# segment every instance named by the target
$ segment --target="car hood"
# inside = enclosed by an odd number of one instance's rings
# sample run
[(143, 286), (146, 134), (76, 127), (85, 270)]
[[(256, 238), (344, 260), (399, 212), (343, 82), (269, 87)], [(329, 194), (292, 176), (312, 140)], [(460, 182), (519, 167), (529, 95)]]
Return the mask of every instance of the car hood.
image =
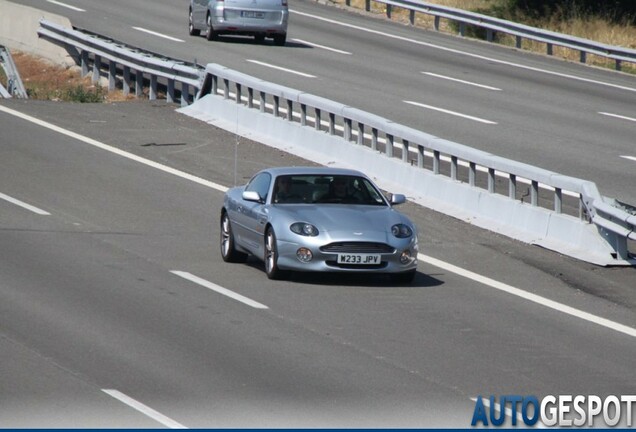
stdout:
[(317, 206), (313, 205), (285, 206), (288, 217), (295, 220), (292, 222), (305, 222), (313, 224), (322, 232), (348, 231), (363, 231), (390, 232), (391, 226), (397, 223), (410, 223), (405, 217), (391, 208), (387, 207), (333, 204), (324, 204)]

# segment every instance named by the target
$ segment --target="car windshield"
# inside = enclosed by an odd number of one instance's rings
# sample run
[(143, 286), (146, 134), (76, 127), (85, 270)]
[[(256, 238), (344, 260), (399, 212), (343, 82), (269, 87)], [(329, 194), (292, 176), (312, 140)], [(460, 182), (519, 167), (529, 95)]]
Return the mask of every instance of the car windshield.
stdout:
[(275, 183), (272, 202), (279, 204), (318, 203), (345, 204), (376, 205), (387, 206), (386, 202), (382, 195), (369, 180), (363, 177), (347, 175), (283, 175), (277, 177)]

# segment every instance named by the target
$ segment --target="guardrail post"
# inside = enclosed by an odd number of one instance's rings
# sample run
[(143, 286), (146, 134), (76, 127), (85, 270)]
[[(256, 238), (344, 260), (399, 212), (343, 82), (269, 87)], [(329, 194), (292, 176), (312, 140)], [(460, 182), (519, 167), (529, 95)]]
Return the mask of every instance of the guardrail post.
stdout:
[(464, 22), (460, 22), (459, 27), (459, 34), (461, 37), (465, 37), (466, 28), (466, 24)]
[(124, 96), (128, 96), (130, 92), (131, 81), (130, 72), (130, 67), (124, 65), (123, 68), (123, 81), (122, 85), (123, 91)]
[(440, 153), (438, 150), (434, 150), (433, 155), (433, 173), (439, 176), (440, 172)]
[(554, 210), (557, 214), (561, 214), (562, 212), (562, 189), (558, 188), (555, 188), (554, 205)]
[(218, 91), (218, 76), (216, 75), (212, 75), (211, 82), (211, 93), (212, 95), (216, 95)]
[(168, 80), (167, 93), (167, 102), (170, 103), (174, 103), (175, 99), (175, 81), (174, 79), (170, 79)]
[(434, 29), (437, 31), (439, 31), (440, 27), (440, 16), (435, 16), (434, 21)]
[(248, 108), (252, 109), (254, 106), (254, 102), (253, 98), (254, 94), (253, 88), (249, 87), (248, 88)]
[(409, 161), (409, 141), (405, 139), (402, 139), (402, 144), (403, 148), (402, 153), (402, 161), (408, 163)]
[(474, 162), (469, 162), (469, 185), (473, 187), (475, 186), (476, 182), (476, 163)]
[(236, 90), (235, 91), (235, 102), (240, 105), (242, 96), (241, 95), (242, 90), (242, 86), (240, 83), (236, 82), (235, 85)]
[(348, 142), (352, 141), (352, 123), (351, 119), (345, 118), (344, 119), (344, 133), (343, 138)]
[(547, 55), (553, 55), (553, 44), (551, 43), (547, 43), (546, 49), (547, 51)]
[(539, 189), (538, 182), (539, 181), (533, 180), (531, 182), (531, 202), (532, 206), (536, 207), (538, 204), (538, 193)]
[(391, 18), (392, 9), (392, 5), (390, 4), (386, 4), (386, 14), (387, 18)]
[(81, 73), (83, 77), (87, 76), (89, 73), (89, 55), (88, 51), (83, 50), (80, 55), (81, 67)]
[(301, 124), (302, 126), (306, 126), (307, 124), (307, 105), (301, 103), (300, 106)]
[(493, 42), (494, 38), (494, 33), (491, 29), (487, 29), (487, 41), (489, 42)]
[(315, 121), (314, 124), (315, 130), (316, 130), (320, 131), (322, 126), (321, 123), (321, 111), (319, 108), (315, 108), (315, 113), (314, 117)]
[(458, 157), (456, 156), (451, 156), (451, 179), (453, 180), (457, 180), (457, 175)]
[(100, 77), (101, 63), (101, 58), (99, 55), (95, 55), (94, 58), (92, 80), (93, 84), (98, 82)]
[(181, 83), (181, 107), (186, 106), (190, 104), (189, 84), (185, 83)]
[(418, 168), (424, 168), (425, 149), (423, 145), (418, 145), (417, 150), (417, 164)]
[(111, 91), (115, 90), (116, 84), (116, 64), (114, 61), (110, 61), (109, 64), (108, 82), (109, 80), (108, 89), (110, 91)]
[(364, 145), (364, 131), (365, 125), (359, 122), (358, 123), (357, 128), (358, 132), (357, 139), (357, 143), (360, 145)]
[(262, 91), (260, 91), (259, 94), (259, 102), (260, 104), (259, 109), (261, 113), (264, 113), (266, 109), (266, 93)]
[(136, 91), (135, 93), (136, 97), (140, 97), (143, 93), (143, 72), (139, 69), (136, 73), (135, 84), (136, 82)]
[(615, 65), (615, 70), (620, 71), (621, 71), (622, 60), (618, 59), (617, 58)]
[(509, 174), (509, 197), (512, 201), (516, 199), (517, 185), (516, 176), (515, 174)]
[(580, 51), (580, 62), (582, 63), (586, 63), (586, 54), (588, 54), (584, 51)]
[(495, 169), (489, 167), (488, 172), (488, 192), (490, 193), (494, 193), (495, 191)]
[(330, 112), (328, 115), (329, 117), (329, 134), (331, 135), (335, 135), (335, 114)]
[(229, 99), (229, 88), (230, 84), (229, 83), (229, 79), (223, 79), (224, 87), (224, 99)]
[(394, 139), (393, 135), (389, 134), (385, 134), (386, 136), (386, 143), (385, 154), (389, 157), (393, 158), (393, 153)]
[(149, 99), (152, 100), (156, 100), (157, 98), (157, 86), (158, 80), (156, 75), (151, 75), (150, 80), (150, 84)]
[(293, 121), (293, 101), (288, 99), (287, 100), (287, 120), (289, 121)]
[(275, 117), (279, 117), (280, 111), (280, 97), (275, 95), (273, 97), (273, 114)]
[(372, 132), (371, 147), (372, 150), (377, 151), (377, 147), (378, 141), (379, 132), (377, 128), (372, 128)]
[(370, 12), (371, 8), (371, 4), (370, 6), (371, 1), (369, 0), (365, 0), (365, 10), (366, 12)]
[(415, 25), (415, 12), (414, 10), (410, 10), (409, 15), (409, 21), (411, 25)]
[(514, 38), (516, 39), (516, 43), (515, 45), (517, 49), (521, 49), (522, 47), (522, 37), (518, 35)]

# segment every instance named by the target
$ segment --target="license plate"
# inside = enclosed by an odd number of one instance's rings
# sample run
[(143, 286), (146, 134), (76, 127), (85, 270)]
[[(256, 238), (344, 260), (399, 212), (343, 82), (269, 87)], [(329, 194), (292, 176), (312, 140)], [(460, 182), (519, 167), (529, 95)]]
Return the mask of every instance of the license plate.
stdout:
[(264, 12), (248, 11), (241, 11), (241, 17), (246, 18), (256, 18), (260, 19), (264, 18), (265, 15)]
[(381, 263), (381, 256), (378, 254), (349, 254), (339, 253), (337, 259), (337, 263), (341, 264), (364, 265), (377, 265)]

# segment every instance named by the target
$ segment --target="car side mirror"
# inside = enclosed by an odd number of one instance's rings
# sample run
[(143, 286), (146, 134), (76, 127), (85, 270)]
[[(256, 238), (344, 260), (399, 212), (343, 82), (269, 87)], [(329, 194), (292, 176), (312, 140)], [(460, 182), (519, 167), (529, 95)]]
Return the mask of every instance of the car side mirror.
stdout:
[(242, 196), (243, 200), (247, 201), (258, 202), (262, 202), (262, 199), (257, 191), (243, 191)]
[(391, 197), (390, 201), (391, 205), (397, 205), (402, 204), (406, 202), (406, 198), (405, 195), (401, 194), (392, 194)]

